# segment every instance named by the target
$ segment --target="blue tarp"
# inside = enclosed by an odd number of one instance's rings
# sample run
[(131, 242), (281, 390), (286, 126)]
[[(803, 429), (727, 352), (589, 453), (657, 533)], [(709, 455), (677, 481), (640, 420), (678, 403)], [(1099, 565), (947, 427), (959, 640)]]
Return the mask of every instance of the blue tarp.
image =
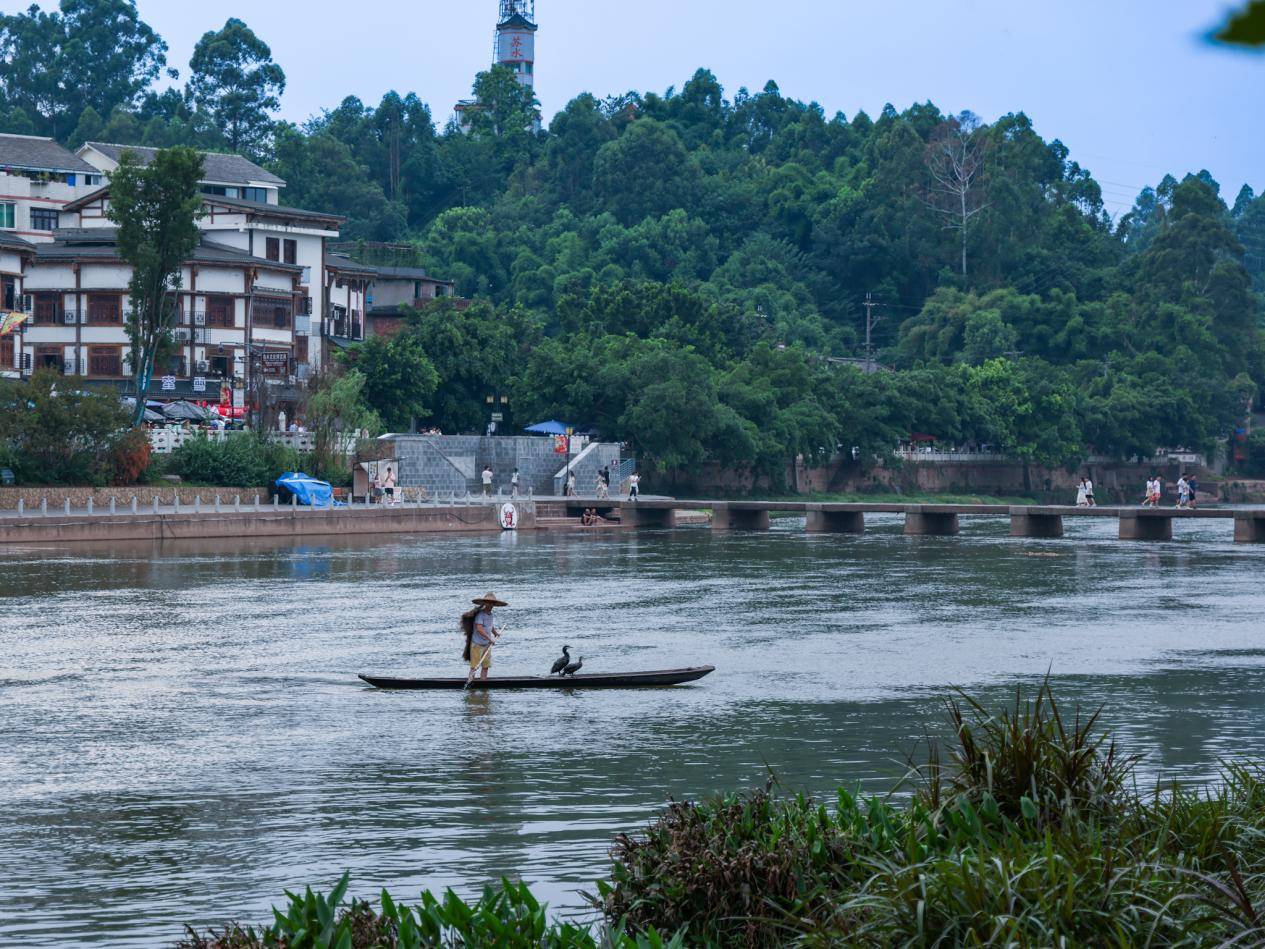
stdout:
[(287, 472), (277, 479), (275, 485), (283, 491), (295, 496), (300, 504), (317, 507), (329, 507), (338, 502), (333, 502), (333, 492), (330, 484), (313, 478), (303, 473)]
[(568, 426), (564, 423), (556, 420), (550, 420), (527, 427), (524, 431), (549, 435), (566, 435)]

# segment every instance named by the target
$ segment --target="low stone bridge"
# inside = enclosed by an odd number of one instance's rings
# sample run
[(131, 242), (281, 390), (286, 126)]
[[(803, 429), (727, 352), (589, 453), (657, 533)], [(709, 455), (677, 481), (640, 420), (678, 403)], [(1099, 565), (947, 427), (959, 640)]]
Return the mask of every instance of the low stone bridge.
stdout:
[(1172, 540), (1174, 521), (1214, 519), (1233, 521), (1235, 542), (1265, 544), (1265, 509), (1190, 509), (1122, 507), (1020, 506), (984, 504), (821, 503), (785, 501), (718, 501), (648, 498), (640, 501), (614, 500), (599, 502), (572, 499), (577, 507), (600, 505), (620, 511), (621, 520), (633, 527), (673, 527), (677, 510), (711, 510), (713, 530), (769, 530), (771, 512), (804, 514), (809, 533), (864, 533), (866, 513), (903, 514), (905, 535), (953, 535), (958, 533), (962, 516), (1009, 516), (1011, 536), (1053, 538), (1063, 537), (1065, 517), (1117, 518), (1120, 540)]

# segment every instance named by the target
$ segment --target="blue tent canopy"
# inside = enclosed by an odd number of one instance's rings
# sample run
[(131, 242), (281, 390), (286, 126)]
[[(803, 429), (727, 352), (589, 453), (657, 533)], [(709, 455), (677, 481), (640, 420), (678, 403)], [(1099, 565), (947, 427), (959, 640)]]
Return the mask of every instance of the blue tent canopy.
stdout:
[(556, 420), (550, 420), (527, 427), (524, 431), (535, 433), (550, 435), (566, 435), (568, 426), (564, 423)]
[(317, 507), (330, 507), (333, 503), (333, 492), (330, 484), (313, 478), (303, 473), (286, 472), (274, 482), (277, 487), (295, 496), (300, 504)]

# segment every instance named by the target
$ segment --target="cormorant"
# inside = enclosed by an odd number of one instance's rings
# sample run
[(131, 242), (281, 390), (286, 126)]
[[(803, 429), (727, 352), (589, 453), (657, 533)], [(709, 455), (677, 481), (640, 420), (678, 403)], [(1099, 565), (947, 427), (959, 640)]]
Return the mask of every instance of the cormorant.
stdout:
[(562, 646), (563, 656), (554, 662), (550, 670), (551, 675), (560, 673), (569, 665), (570, 661), (569, 646)]
[(580, 656), (577, 662), (567, 664), (562, 671), (563, 676), (572, 676), (583, 667), (583, 656)]

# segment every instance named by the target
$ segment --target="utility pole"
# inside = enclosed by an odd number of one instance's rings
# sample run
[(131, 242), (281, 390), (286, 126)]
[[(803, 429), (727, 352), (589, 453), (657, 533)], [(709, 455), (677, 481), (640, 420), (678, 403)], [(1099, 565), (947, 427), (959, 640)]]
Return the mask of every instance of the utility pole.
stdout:
[(874, 308), (882, 305), (872, 301), (872, 293), (867, 292), (864, 305), (866, 313), (865, 348), (866, 355), (865, 362), (865, 374), (874, 372), (873, 361), (872, 332), (877, 323), (882, 321), (882, 316), (876, 319), (873, 315)]

